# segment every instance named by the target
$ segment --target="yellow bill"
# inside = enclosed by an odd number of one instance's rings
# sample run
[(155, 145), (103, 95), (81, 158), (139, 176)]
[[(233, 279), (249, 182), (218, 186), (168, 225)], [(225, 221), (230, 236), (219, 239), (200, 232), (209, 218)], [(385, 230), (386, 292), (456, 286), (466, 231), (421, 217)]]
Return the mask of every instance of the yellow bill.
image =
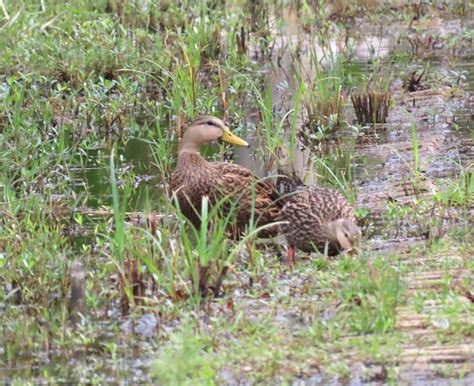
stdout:
[(246, 141), (235, 135), (231, 132), (229, 128), (225, 127), (224, 130), (223, 136), (220, 138), (224, 141), (230, 143), (234, 145), (245, 146), (249, 146), (249, 145)]

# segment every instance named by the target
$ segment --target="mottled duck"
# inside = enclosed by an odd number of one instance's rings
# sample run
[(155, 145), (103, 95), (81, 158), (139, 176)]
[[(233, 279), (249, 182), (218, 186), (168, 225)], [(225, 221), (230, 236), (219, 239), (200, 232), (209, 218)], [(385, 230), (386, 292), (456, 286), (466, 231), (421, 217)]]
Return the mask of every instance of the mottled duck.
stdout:
[(277, 186), (281, 194), (286, 196), (286, 203), (281, 211), (280, 220), (284, 222), (280, 227), (288, 242), (288, 260), (293, 264), (295, 260), (295, 248), (309, 253), (315, 250), (333, 257), (343, 251), (351, 251), (359, 246), (362, 234), (356, 222), (352, 206), (348, 202), (337, 190), (303, 185), (300, 181), (288, 183), (290, 179), (284, 175), (278, 178)]
[[(225, 201), (229, 201), (228, 205), (223, 205), (224, 212), (229, 211), (232, 206), (235, 211), (231, 213), (234, 217), (232, 224), (233, 237), (241, 235), (253, 218), (255, 226), (260, 226), (276, 222), (283, 204), (279, 199), (279, 195), (272, 183), (267, 180), (260, 179), (249, 170), (239, 165), (225, 162), (209, 162), (200, 155), (200, 146), (220, 140), (236, 145), (248, 146), (247, 142), (231, 133), (230, 129), (226, 126), (222, 120), (211, 116), (204, 116), (192, 122), (185, 132), (180, 145), (177, 165), (171, 177), (170, 188), (171, 194), (176, 196), (176, 200), (182, 213), (187, 217), (196, 228), (200, 228), (202, 198), (208, 196), (210, 205)], [(258, 236), (265, 237), (273, 237), (278, 231), (278, 226), (262, 229)]]

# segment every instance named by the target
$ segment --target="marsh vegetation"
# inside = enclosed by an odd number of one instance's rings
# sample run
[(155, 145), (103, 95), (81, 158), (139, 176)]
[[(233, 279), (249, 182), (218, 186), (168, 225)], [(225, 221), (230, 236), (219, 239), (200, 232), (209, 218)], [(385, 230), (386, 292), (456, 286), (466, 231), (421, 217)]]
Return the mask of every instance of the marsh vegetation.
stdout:
[[(165, 384), (343, 383), (380, 382), (474, 382), (474, 279), (473, 210), (474, 204), (473, 51), (473, 5), (465, 1), (308, 0), (304, 1), (166, 1), (91, 0), (70, 1), (0, 0), (0, 379), (9, 384), (139, 382)], [(338, 189), (353, 205), (364, 236), (360, 255), (301, 254), (292, 271), (281, 261), (286, 252), (282, 240), (260, 241), (253, 226), (237, 241), (226, 237), (227, 219), (205, 203), (201, 227), (194, 230), (169, 197), (169, 179), (177, 160), (177, 148), (188, 123), (202, 114), (223, 117), (235, 133), (252, 144), (249, 150), (219, 145), (204, 148), (206, 159), (231, 161), (246, 166), (261, 177), (273, 179), (282, 169), (305, 182)]]

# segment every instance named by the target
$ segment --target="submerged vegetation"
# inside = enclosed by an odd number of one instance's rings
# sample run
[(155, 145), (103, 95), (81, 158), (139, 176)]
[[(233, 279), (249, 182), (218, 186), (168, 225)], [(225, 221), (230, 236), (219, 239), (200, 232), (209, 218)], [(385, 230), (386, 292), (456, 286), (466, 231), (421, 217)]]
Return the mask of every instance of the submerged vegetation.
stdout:
[[(291, 383), (300, 380), (312, 383), (339, 382), (473, 380), (473, 221), (474, 191), (472, 107), (472, 4), (464, 1), (415, 1), (405, 2), (313, 0), (303, 1), (170, 1), (84, 0), (68, 2), (0, 0), (0, 379), (10, 384), (61, 382), (101, 384), (108, 382), (183, 384)], [(206, 159), (237, 162), (272, 180), (280, 168), (293, 171), (303, 181), (337, 189), (354, 205), (363, 236), (360, 255), (331, 258), (317, 253), (300, 257), (292, 271), (281, 261), (287, 250), (281, 240), (258, 241), (254, 225), (237, 241), (227, 237), (229, 218), (204, 198), (201, 227), (192, 226), (170, 197), (169, 180), (177, 162), (177, 147), (189, 122), (202, 114), (225, 118), (233, 132), (251, 142), (251, 150), (235, 150), (223, 145), (203, 148)]]

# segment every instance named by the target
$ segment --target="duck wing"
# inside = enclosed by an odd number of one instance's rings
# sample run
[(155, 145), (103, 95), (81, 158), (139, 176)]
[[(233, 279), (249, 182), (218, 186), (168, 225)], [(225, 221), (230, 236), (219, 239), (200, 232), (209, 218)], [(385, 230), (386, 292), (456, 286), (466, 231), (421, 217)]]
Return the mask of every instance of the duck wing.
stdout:
[(354, 222), (356, 221), (352, 207), (343, 195), (335, 189), (329, 189), (317, 187), (308, 187), (308, 199), (311, 210), (312, 213), (319, 218), (321, 222), (328, 222), (343, 218)]
[[(270, 180), (260, 179), (248, 169), (237, 164), (223, 163), (215, 163), (214, 165), (219, 174), (218, 182), (213, 190), (216, 197), (227, 197), (238, 202), (238, 209), (236, 219), (237, 230), (243, 231), (252, 218), (258, 226), (272, 223), (278, 221), (281, 209), (284, 204), (275, 188)], [(273, 237), (278, 231), (278, 227), (272, 227), (258, 233), (263, 237)]]
[(282, 195), (277, 190), (271, 180), (267, 178), (260, 178), (253, 173), (248, 169), (240, 165), (223, 162), (214, 164), (220, 175), (222, 182), (222, 184), (226, 190), (228, 189), (232, 192), (243, 192), (244, 189), (255, 189), (255, 200), (265, 201), (272, 205), (282, 208), (284, 204)]

